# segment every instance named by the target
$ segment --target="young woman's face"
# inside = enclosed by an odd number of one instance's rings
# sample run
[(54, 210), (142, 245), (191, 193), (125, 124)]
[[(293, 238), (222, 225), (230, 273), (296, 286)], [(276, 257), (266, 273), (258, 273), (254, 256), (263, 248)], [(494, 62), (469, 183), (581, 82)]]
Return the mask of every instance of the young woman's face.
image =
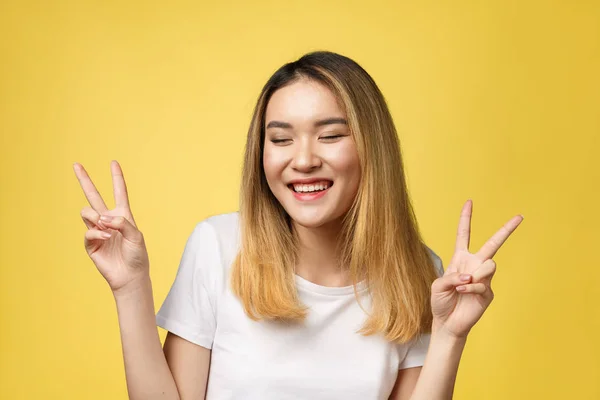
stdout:
[(346, 121), (346, 117), (332, 92), (320, 83), (306, 79), (302, 79), (276, 91), (272, 96), (266, 108), (263, 166), (268, 184), (272, 192), (295, 223), (311, 228), (322, 226), (331, 222), (337, 222), (350, 208), (358, 190), (360, 179), (360, 167), (357, 151)]

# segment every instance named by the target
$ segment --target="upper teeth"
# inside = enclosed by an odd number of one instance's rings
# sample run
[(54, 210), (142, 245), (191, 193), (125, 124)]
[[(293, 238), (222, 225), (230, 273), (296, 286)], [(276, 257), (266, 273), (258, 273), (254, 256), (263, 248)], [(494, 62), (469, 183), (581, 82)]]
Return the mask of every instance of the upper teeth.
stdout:
[(304, 184), (293, 184), (294, 190), (297, 192), (311, 192), (320, 190), (324, 190), (328, 188), (330, 184), (329, 182), (316, 182), (318, 183)]

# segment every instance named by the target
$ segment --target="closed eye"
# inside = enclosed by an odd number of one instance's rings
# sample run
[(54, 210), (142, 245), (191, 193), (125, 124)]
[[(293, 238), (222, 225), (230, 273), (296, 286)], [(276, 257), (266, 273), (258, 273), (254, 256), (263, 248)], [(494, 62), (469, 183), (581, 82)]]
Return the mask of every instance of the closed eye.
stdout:
[(338, 135), (333, 135), (323, 136), (320, 138), (328, 140), (333, 140), (342, 137), (346, 136), (345, 135), (337, 134)]
[(271, 139), (271, 142), (276, 144), (280, 143), (284, 143), (291, 140), (292, 139)]

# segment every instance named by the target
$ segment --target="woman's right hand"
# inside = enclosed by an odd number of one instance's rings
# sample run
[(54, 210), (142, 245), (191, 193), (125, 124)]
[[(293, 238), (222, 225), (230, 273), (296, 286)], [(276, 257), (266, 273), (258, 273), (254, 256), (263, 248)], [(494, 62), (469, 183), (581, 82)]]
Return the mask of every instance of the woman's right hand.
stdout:
[[(126, 185), (121, 168), (117, 161), (111, 161), (111, 167), (115, 204), (115, 209), (109, 210), (82, 165), (75, 162), (73, 168), (85, 195), (91, 207), (82, 208), (81, 215), (83, 220), (88, 229), (85, 235), (84, 243), (86, 251), (114, 293), (125, 291), (141, 280), (149, 276), (149, 264), (148, 255), (143, 235), (137, 227), (130, 209)], [(111, 220), (104, 221), (105, 217)]]

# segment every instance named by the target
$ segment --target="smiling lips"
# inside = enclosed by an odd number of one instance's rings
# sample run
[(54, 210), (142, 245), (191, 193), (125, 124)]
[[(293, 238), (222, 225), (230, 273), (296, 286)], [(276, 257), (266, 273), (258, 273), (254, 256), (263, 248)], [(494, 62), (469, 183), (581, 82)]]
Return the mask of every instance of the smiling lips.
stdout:
[(296, 181), (288, 185), (288, 187), (292, 192), (295, 198), (302, 201), (312, 201), (320, 198), (324, 196), (327, 192), (332, 185), (333, 187), (333, 182), (328, 180), (316, 180), (308, 181)]

